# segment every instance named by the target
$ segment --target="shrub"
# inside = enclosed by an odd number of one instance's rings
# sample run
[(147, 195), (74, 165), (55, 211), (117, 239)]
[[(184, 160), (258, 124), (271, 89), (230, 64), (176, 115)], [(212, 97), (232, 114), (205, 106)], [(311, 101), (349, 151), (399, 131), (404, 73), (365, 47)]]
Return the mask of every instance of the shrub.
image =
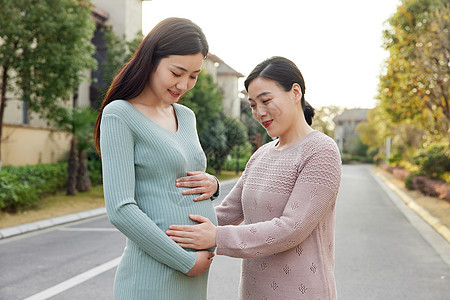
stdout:
[(100, 184), (102, 184), (102, 168), (101, 159), (97, 152), (93, 149), (89, 149), (87, 152), (88, 158), (88, 167), (89, 175), (92, 185), (92, 186), (96, 186)]
[(392, 171), (392, 173), (396, 179), (403, 181), (407, 178), (406, 177), (411, 173), (409, 171), (403, 168), (399, 167), (395, 167)]
[(415, 163), (420, 166), (422, 173), (429, 178), (436, 179), (443, 179), (443, 176), (445, 173), (450, 171), (450, 152), (446, 147), (442, 146), (433, 146), (422, 152), (422, 153), (414, 158)]
[(415, 171), (417, 172), (412, 172), (407, 176), (406, 177), (404, 181), (405, 185), (405, 187), (409, 190), (414, 190), (415, 188), (413, 184), (413, 178), (420, 175), (420, 172)]
[[(236, 158), (233, 158), (229, 160), (226, 160), (222, 167), (222, 170), (233, 171), (237, 170), (236, 169)], [(247, 156), (247, 158), (243, 157), (245, 158), (239, 158), (238, 163), (239, 172), (240, 171), (244, 171), (244, 170), (249, 159)]]
[(15, 212), (31, 208), (36, 207), (44, 196), (51, 194), (64, 188), (67, 182), (67, 163), (58, 163), (56, 164), (41, 164), (30, 166), (11, 167), (13, 166), (4, 167), (0, 173), (0, 209), (4, 211)]
[(450, 202), (450, 185), (443, 181), (430, 179), (425, 176), (420, 175), (412, 177), (410, 184), (412, 190), (413, 189), (418, 190), (425, 195), (434, 197), (438, 197), (442, 199), (449, 200)]

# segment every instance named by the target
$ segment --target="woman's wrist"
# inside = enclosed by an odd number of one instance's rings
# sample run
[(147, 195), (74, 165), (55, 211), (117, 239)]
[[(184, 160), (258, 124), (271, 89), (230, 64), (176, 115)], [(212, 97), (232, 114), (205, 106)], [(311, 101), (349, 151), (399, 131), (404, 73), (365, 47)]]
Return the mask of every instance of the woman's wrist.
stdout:
[(217, 188), (216, 192), (212, 195), (210, 199), (213, 200), (214, 200), (219, 196), (220, 192), (220, 187), (219, 180), (214, 175), (210, 175), (213, 176), (216, 181), (217, 185)]

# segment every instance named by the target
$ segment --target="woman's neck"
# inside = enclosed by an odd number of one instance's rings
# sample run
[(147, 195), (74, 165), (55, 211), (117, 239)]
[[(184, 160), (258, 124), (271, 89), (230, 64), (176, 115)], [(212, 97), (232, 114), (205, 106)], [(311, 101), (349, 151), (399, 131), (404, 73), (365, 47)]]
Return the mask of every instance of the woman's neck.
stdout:
[(304, 139), (307, 135), (313, 131), (315, 131), (305, 122), (307, 121), (298, 120), (300, 121), (295, 124), (296, 125), (291, 127), (288, 131), (283, 134), (279, 136), (279, 138), (278, 142), (276, 146), (277, 149), (282, 149), (290, 146)]

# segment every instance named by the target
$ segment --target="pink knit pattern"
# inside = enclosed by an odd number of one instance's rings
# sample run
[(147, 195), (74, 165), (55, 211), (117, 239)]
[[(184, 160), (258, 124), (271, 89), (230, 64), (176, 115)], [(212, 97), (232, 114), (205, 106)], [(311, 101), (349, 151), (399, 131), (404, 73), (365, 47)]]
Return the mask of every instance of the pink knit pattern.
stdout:
[(336, 290), (334, 276), (334, 231), (335, 205), (341, 177), (341, 161), (338, 148), (333, 140), (320, 132), (314, 131), (301, 141), (280, 151), (275, 148), (276, 141), (264, 145), (251, 158), (242, 177), (230, 193), (216, 210), (219, 222), (217, 233), (217, 254), (243, 258), (239, 299), (336, 299)]

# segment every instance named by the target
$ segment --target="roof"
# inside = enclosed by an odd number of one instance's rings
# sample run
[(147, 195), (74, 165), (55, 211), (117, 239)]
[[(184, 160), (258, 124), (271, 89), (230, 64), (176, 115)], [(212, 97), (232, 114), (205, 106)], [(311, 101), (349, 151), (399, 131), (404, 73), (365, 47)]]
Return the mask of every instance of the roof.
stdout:
[(335, 123), (341, 121), (363, 121), (367, 120), (367, 113), (370, 109), (363, 109), (357, 108), (359, 109), (352, 109), (346, 110), (341, 114), (335, 117), (333, 120)]
[(102, 26), (109, 18), (109, 14), (105, 11), (97, 7), (93, 7), (92, 9), (91, 7), (92, 17), (97, 24), (101, 24)]
[(207, 58), (216, 63), (218, 63), (217, 72), (218, 75), (234, 75), (238, 77), (244, 77), (244, 75), (238, 72), (231, 67), (227, 64), (221, 59), (217, 56), (211, 53), (208, 53)]

